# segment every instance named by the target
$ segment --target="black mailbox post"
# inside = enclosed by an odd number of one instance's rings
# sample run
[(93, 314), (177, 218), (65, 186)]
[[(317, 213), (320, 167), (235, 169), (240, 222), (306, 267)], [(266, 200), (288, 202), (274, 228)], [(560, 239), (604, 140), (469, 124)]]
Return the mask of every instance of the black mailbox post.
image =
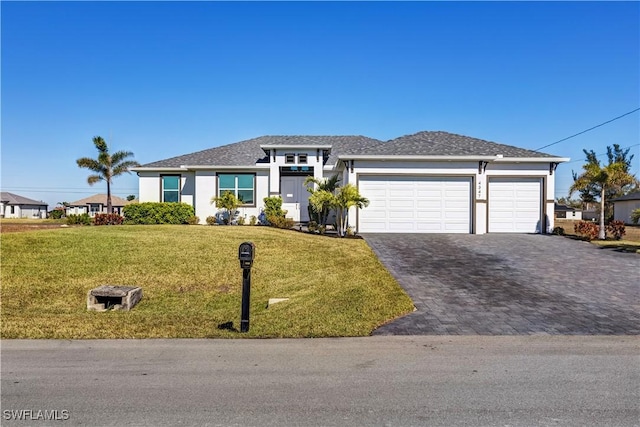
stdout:
[(255, 255), (255, 245), (251, 242), (244, 242), (240, 244), (238, 254), (240, 265), (243, 271), (242, 305), (241, 310), (241, 319), (240, 332), (249, 332), (250, 287), (251, 275), (251, 269)]

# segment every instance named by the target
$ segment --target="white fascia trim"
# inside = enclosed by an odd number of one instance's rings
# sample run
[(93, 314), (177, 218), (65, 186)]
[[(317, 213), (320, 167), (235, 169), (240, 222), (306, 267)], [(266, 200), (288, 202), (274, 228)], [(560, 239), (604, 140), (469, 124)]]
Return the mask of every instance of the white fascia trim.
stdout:
[(421, 161), (425, 160), (442, 161), (481, 161), (479, 160), (490, 161), (495, 160), (497, 156), (456, 156), (434, 155), (342, 155), (337, 157), (341, 160), (362, 160), (391, 161), (403, 160), (406, 161)]
[(422, 161), (426, 160), (435, 161), (472, 161), (505, 162), (514, 163), (512, 162), (531, 163), (543, 163), (556, 162), (554, 163), (568, 162), (570, 158), (552, 157), (511, 157), (489, 156), (458, 156), (446, 155), (442, 156), (438, 155), (344, 155), (338, 156), (340, 160), (361, 160), (390, 161)]
[(561, 163), (570, 161), (570, 158), (554, 157), (544, 157), (546, 158), (538, 157), (525, 158), (515, 157), (499, 157), (494, 160), (496, 162), (507, 162), (512, 163), (516, 162), (525, 163), (551, 163), (549, 162), (557, 163)]
[(250, 166), (245, 165), (241, 166), (220, 165), (216, 166), (210, 165), (182, 165), (183, 170), (189, 170), (193, 171), (198, 170), (269, 170), (270, 168), (269, 163), (264, 165), (260, 165)]
[(134, 168), (129, 169), (134, 172), (178, 172), (185, 171), (187, 170), (183, 167), (138, 167)]
[(260, 145), (260, 148), (264, 150), (279, 149), (330, 149), (333, 147), (330, 145), (321, 145), (315, 144), (309, 143), (311, 144), (299, 144), (277, 145), (272, 145), (266, 144)]

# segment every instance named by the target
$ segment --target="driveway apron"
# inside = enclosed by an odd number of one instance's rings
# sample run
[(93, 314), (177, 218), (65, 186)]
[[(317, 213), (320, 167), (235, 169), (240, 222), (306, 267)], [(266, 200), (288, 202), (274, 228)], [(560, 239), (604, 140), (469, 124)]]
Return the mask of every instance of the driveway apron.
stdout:
[(462, 235), (448, 234), (364, 234), (364, 238), (381, 261), (414, 301), (416, 311), (378, 328), (373, 335), (530, 335), (534, 334), (617, 335), (640, 335), (640, 255), (601, 249), (591, 244), (558, 236), (511, 234)]

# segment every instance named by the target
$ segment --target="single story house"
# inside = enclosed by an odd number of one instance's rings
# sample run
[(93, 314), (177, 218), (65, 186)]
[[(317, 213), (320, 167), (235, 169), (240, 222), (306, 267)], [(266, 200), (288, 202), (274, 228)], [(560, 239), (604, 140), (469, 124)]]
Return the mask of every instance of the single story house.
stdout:
[(140, 202), (183, 202), (193, 205), (201, 223), (219, 211), (210, 199), (230, 190), (244, 201), (239, 213), (244, 216), (259, 215), (265, 197), (280, 196), (283, 200), (283, 207), (295, 221), (308, 222), (308, 193), (303, 183), (306, 177), (326, 178), (338, 173), (342, 184), (351, 183), (358, 187), (361, 195), (369, 199), (369, 206), (361, 210), (353, 208), (349, 213), (349, 223), (359, 232), (401, 233), (546, 233), (553, 229), (555, 180), (554, 172), (558, 164), (569, 159), (507, 145), (440, 131), (424, 131), (385, 142), (364, 136), (264, 136), (150, 163), (131, 169), (138, 173)]
[[(86, 213), (92, 217), (98, 214), (102, 214), (107, 213), (107, 194), (95, 194), (95, 195), (73, 202), (69, 203), (66, 209), (66, 215), (77, 215)], [(117, 196), (111, 195), (113, 212), (122, 215), (122, 211), (123, 207), (133, 202), (128, 201)]]
[(38, 201), (8, 192), (0, 192), (0, 218), (46, 218), (47, 215), (48, 205), (42, 201)]
[(554, 208), (555, 212), (555, 218), (559, 219), (576, 220), (582, 220), (582, 211), (572, 207), (562, 204), (556, 203)]
[(618, 220), (622, 221), (626, 224), (632, 224), (631, 215), (633, 211), (640, 208), (640, 192), (634, 192), (621, 197), (616, 198), (611, 200), (614, 206), (614, 220)]

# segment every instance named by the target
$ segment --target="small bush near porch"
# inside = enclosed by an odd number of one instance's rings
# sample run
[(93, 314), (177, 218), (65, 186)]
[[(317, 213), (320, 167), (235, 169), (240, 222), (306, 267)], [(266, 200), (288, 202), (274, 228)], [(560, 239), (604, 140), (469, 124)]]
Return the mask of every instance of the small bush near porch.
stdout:
[[(2, 287), (1, 338), (47, 338), (70, 339), (88, 338), (209, 337), (299, 337), (364, 336), (380, 325), (413, 309), (411, 301), (377, 259), (363, 240), (320, 239), (310, 234), (264, 227), (210, 227), (166, 225), (63, 228), (2, 234)], [(143, 287), (144, 297), (131, 312), (88, 312), (86, 308), (86, 291), (105, 284)], [(243, 334), (217, 327), (230, 321), (239, 330), (242, 274), (237, 257), (239, 243), (252, 240), (256, 246), (256, 257), (252, 274), (250, 332)], [(268, 299), (286, 297), (291, 299), (266, 308)]]

